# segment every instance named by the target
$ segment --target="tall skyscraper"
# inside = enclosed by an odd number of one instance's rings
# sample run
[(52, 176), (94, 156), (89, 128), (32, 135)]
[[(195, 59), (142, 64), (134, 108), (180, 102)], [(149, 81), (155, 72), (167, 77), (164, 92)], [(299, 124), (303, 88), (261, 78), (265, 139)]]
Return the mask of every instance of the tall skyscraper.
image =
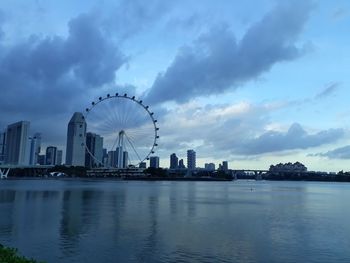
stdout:
[(227, 161), (223, 161), (222, 164), (222, 170), (227, 171), (228, 169), (228, 162)]
[(196, 152), (193, 150), (188, 150), (187, 153), (187, 168), (190, 170), (195, 170), (196, 168)]
[(21, 121), (7, 126), (6, 139), (5, 159), (5, 163), (9, 164), (18, 165), (23, 165), (28, 164), (29, 158), (27, 155), (28, 150), (27, 149), (28, 139), (28, 135), (30, 124), (28, 121)]
[(86, 132), (86, 123), (83, 114), (79, 112), (75, 112), (70, 120), (68, 125), (67, 136), (66, 159), (66, 165), (79, 166), (85, 166), (85, 154)]
[(103, 164), (103, 139), (100, 135), (88, 132), (86, 135), (86, 143), (85, 162), (85, 166), (90, 168), (95, 167), (101, 167)]
[(123, 168), (128, 168), (128, 161), (129, 163), (128, 156), (128, 152), (127, 151), (123, 151)]
[(175, 153), (174, 153), (170, 155), (170, 169), (177, 169), (178, 167), (178, 158)]
[(57, 147), (52, 146), (48, 146), (46, 149), (46, 153), (45, 164), (48, 165), (56, 165), (57, 151)]
[(29, 159), (29, 163), (30, 165), (34, 165), (38, 164), (38, 157), (40, 153), (41, 149), (41, 134), (39, 133), (35, 133), (34, 136), (29, 138), (30, 142), (30, 148)]
[(57, 150), (56, 163), (56, 165), (62, 165), (62, 161), (63, 151), (61, 150)]
[(116, 147), (117, 164), (118, 169), (119, 168), (123, 168), (124, 164), (124, 160), (123, 158), (124, 156), (123, 151), (124, 153), (123, 148), (122, 146), (117, 146), (119, 147)]
[(105, 148), (103, 148), (103, 164), (106, 168), (108, 165), (108, 156), (107, 149)]
[(118, 168), (116, 167), (121, 168), (123, 167), (119, 167), (118, 166), (118, 161), (119, 153), (116, 149), (115, 151), (108, 151), (108, 165), (109, 167)]
[(153, 156), (151, 157), (150, 158), (150, 167), (153, 168), (159, 168), (159, 157), (157, 156)]

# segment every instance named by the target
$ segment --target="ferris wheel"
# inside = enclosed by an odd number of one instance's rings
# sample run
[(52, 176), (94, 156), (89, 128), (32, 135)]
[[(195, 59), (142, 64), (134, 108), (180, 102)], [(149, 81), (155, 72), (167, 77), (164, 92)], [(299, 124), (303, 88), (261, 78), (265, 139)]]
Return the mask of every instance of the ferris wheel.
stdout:
[[(86, 108), (85, 113), (85, 118), (87, 126), (87, 134), (86, 151), (90, 158), (94, 163), (93, 167), (124, 168), (132, 166), (136, 166), (148, 159), (154, 152), (159, 137), (158, 132), (157, 121), (154, 117), (154, 113), (140, 100), (135, 99), (135, 95), (131, 97), (126, 94), (119, 94), (117, 93), (112, 95), (108, 93), (106, 97), (99, 97), (97, 101), (93, 101), (90, 107)], [(101, 155), (101, 143), (106, 150)], [(89, 142), (89, 137), (94, 143)], [(98, 143), (99, 150), (96, 148)]]

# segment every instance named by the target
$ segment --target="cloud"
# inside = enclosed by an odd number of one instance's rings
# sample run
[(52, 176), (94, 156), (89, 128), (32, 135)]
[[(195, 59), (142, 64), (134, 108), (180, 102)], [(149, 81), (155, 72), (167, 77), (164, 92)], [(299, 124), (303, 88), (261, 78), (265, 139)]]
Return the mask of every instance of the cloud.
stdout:
[(203, 24), (203, 17), (197, 13), (182, 17), (177, 16), (175, 17), (170, 17), (170, 18), (166, 23), (165, 27), (173, 32), (183, 30), (187, 32), (192, 30), (194, 29), (199, 30)]
[(280, 3), (270, 12), (264, 16), (261, 20), (250, 27), (241, 40), (237, 40), (226, 24), (212, 28), (208, 33), (202, 35), (195, 41), (193, 46), (186, 46), (181, 49), (171, 64), (164, 73), (159, 73), (148, 95), (148, 100), (154, 103), (158, 103), (166, 101), (175, 101), (181, 103), (185, 102), (194, 97), (220, 93), (232, 88), (236, 88), (246, 82), (256, 78), (268, 70), (275, 64), (279, 62), (292, 60), (300, 56), (304, 51), (297, 46), (297, 39), (303, 28), (309, 16), (312, 6), (310, 1), (291, 1)]
[(3, 29), (2, 31), (2, 27), (5, 21), (5, 17), (4, 13), (0, 8), (0, 40), (1, 40), (4, 34)]
[(328, 129), (322, 130), (316, 133), (308, 133), (299, 123), (293, 123), (285, 132), (285, 125), (281, 125), (270, 120), (271, 113), (277, 110), (269, 104), (254, 104), (246, 102), (242, 102), (230, 105), (228, 104), (220, 104), (202, 105), (197, 102), (191, 102), (179, 105), (168, 111), (168, 114), (162, 118), (161, 135), (159, 143), (161, 147), (160, 155), (166, 155), (176, 151), (181, 156), (185, 149), (195, 148), (200, 153), (200, 157), (215, 158), (219, 159), (225, 156), (228, 158), (240, 156), (261, 156), (265, 154), (290, 154), (291, 151), (303, 150), (328, 144), (335, 142), (344, 136), (344, 129)]
[(334, 94), (339, 88), (340, 84), (339, 82), (333, 82), (329, 84), (320, 92), (320, 93), (315, 96), (315, 99), (321, 99), (329, 96)]
[(330, 159), (350, 159), (350, 145), (346, 146), (329, 151), (325, 153), (322, 153), (312, 154), (309, 156), (315, 156), (326, 157)]
[(348, 16), (349, 14), (348, 10), (345, 8), (340, 7), (333, 11), (332, 15), (331, 13), (331, 18), (336, 21), (340, 20)]
[(0, 58), (0, 81), (1, 85), (0, 108), (0, 126), (4, 127), (9, 123), (24, 119), (31, 121), (42, 124), (41, 131), (49, 136), (58, 132), (51, 132), (52, 120), (60, 120), (56, 127), (65, 135), (66, 124), (74, 111), (84, 110), (84, 105), (90, 101), (92, 95), (105, 86), (111, 86), (114, 82), (116, 73), (126, 61), (126, 57), (105, 33), (101, 31), (100, 21), (96, 15), (87, 12), (71, 19), (68, 25), (68, 35), (64, 37), (56, 35), (43, 37), (35, 35), (31, 36), (24, 41), (10, 46), (3, 45)]
[[(37, 33), (28, 36), (30, 28), (22, 25), (20, 29), (25, 31), (21, 38), (11, 39), (11, 24), (6, 28), (9, 39), (2, 41), (2, 26), (7, 13), (0, 11), (0, 130), (4, 129), (10, 123), (21, 120), (31, 120), (31, 132), (39, 131), (43, 133), (43, 141), (52, 144), (65, 145), (67, 123), (75, 111), (82, 111), (95, 99), (108, 93), (123, 92), (136, 94), (136, 87), (129, 85), (116, 85), (116, 73), (129, 61), (129, 56), (121, 51), (122, 41), (146, 29), (166, 14), (172, 5), (159, 0), (143, 1), (139, 0), (133, 1), (122, 0), (116, 5), (107, 2), (89, 12), (81, 13), (70, 19), (67, 25), (67, 33), (63, 35)], [(30, 15), (27, 19), (32, 21)]]
[(171, 9), (172, 3), (168, 1), (154, 0), (150, 0), (146, 1), (142, 0), (122, 0), (117, 7), (112, 8), (110, 15), (106, 18), (103, 24), (105, 28), (109, 31), (113, 32), (113, 35), (122, 41), (131, 37), (135, 35), (142, 30), (149, 28), (157, 21), (158, 21)]
[(165, 155), (172, 152), (176, 152), (180, 154), (186, 149), (193, 148), (201, 152), (201, 156), (209, 156), (213, 157), (229, 153), (229, 151), (226, 147), (228, 142), (235, 140), (239, 141), (244, 136), (250, 136), (263, 126), (267, 112), (267, 109), (263, 106), (256, 106), (246, 102), (242, 102), (230, 105), (226, 104), (222, 105), (213, 104), (203, 105), (197, 102), (192, 102), (176, 106), (168, 111), (166, 115), (164, 115), (160, 121), (162, 123), (160, 132), (161, 136), (159, 143), (161, 149), (160, 153), (166, 152)]
[(310, 134), (305, 131), (299, 123), (293, 123), (290, 127), (286, 133), (273, 131), (269, 131), (255, 138), (244, 141), (237, 147), (232, 151), (242, 154), (259, 154), (283, 151), (288, 150), (305, 149), (315, 147), (334, 142), (343, 137), (344, 135), (344, 129), (334, 129), (324, 130), (319, 132), (315, 134)]

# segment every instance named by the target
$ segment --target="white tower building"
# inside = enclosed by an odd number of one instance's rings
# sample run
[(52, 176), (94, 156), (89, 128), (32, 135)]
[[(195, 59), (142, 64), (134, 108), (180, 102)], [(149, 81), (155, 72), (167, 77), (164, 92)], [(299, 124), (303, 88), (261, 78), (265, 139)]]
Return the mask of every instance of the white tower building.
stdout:
[(83, 114), (79, 112), (75, 112), (70, 120), (68, 125), (67, 136), (66, 159), (66, 164), (74, 166), (85, 166), (85, 152), (86, 130), (86, 123)]

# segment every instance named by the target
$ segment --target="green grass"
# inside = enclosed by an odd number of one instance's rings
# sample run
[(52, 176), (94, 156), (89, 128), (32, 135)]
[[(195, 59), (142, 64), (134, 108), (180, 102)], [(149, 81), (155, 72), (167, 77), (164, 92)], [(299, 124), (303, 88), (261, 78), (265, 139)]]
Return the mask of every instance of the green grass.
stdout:
[[(17, 249), (13, 248), (7, 248), (0, 244), (0, 263), (40, 263), (32, 259), (26, 259), (25, 257), (18, 255), (18, 253)], [(39, 262), (41, 263), (43, 263), (44, 262)]]

